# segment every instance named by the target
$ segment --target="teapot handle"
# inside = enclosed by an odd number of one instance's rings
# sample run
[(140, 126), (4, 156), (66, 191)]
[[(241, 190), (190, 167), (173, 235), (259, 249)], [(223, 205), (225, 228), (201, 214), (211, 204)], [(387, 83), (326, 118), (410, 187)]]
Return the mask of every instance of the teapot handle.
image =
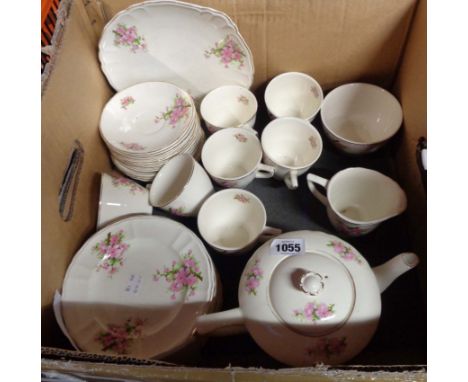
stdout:
[(216, 336), (231, 335), (242, 333), (246, 331), (244, 323), (244, 318), (239, 307), (231, 310), (203, 315), (197, 317), (195, 333), (201, 335), (212, 335)]
[(328, 201), (327, 197), (317, 190), (315, 183), (316, 183), (325, 188), (325, 190), (329, 181), (326, 179), (311, 173), (310, 173), (308, 174), (307, 175), (307, 184), (309, 188), (309, 189), (312, 193), (320, 202), (326, 206), (328, 206)]

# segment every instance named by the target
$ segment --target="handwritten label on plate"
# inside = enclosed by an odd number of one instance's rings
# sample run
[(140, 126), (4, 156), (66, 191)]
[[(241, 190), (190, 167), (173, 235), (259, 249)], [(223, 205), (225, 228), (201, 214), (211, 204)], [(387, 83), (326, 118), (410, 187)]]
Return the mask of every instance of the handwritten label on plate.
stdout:
[(139, 290), (142, 281), (142, 277), (141, 275), (137, 275), (131, 274), (133, 275), (130, 275), (128, 283), (125, 289), (126, 292), (134, 294), (137, 294)]

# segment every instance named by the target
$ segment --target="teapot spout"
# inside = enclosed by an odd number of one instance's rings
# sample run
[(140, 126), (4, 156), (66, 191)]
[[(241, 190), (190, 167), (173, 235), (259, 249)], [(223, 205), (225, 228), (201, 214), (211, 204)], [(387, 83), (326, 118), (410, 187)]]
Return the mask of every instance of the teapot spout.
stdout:
[(413, 253), (407, 252), (398, 255), (381, 265), (372, 269), (376, 277), (379, 287), (381, 293), (397, 278), (404, 273), (418, 265), (419, 259), (417, 255)]

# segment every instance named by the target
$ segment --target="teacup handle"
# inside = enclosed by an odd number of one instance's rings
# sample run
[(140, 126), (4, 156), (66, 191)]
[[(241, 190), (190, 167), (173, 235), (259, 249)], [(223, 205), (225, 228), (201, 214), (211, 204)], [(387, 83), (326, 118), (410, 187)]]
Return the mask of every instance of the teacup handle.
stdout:
[(275, 168), (271, 166), (261, 163), (260, 163), (257, 169), (255, 177), (258, 178), (269, 178), (273, 177), (275, 172)]
[(292, 170), (285, 176), (284, 180), (286, 185), (289, 189), (294, 190), (298, 188), (298, 185), (297, 170)]
[(278, 235), (282, 234), (283, 231), (281, 229), (273, 227), (267, 226), (265, 226), (265, 227), (260, 235), (259, 239), (261, 242), (265, 242), (269, 240), (274, 237), (278, 236)]
[(309, 188), (309, 189), (312, 193), (320, 202), (326, 206), (328, 206), (328, 201), (327, 197), (317, 190), (315, 183), (318, 184), (326, 189), (327, 185), (329, 181), (326, 179), (321, 177), (314, 174), (309, 173), (307, 176), (307, 184)]

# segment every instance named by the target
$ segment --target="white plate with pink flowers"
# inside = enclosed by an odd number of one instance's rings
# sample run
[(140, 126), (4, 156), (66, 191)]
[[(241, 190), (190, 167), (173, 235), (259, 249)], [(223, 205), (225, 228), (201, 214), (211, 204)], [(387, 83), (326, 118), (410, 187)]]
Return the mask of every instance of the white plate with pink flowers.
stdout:
[(191, 341), (196, 316), (214, 310), (217, 290), (215, 268), (203, 244), (194, 233), (181, 224), (170, 219), (154, 216), (140, 216), (125, 219), (105, 227), (92, 236), (78, 251), (68, 269), (64, 280), (62, 292), (62, 314), (66, 328), (79, 349), (93, 353), (122, 354), (144, 358), (168, 355)]
[(210, 91), (222, 85), (238, 85), (248, 88), (252, 85), (254, 74), (253, 58), (249, 48), (233, 22), (226, 14), (210, 8), (176, 1), (147, 1), (132, 6), (114, 16), (104, 28), (99, 45), (99, 57), (102, 69), (110, 84), (118, 91), (138, 83), (150, 81), (163, 81), (172, 83), (185, 90), (198, 101)]

